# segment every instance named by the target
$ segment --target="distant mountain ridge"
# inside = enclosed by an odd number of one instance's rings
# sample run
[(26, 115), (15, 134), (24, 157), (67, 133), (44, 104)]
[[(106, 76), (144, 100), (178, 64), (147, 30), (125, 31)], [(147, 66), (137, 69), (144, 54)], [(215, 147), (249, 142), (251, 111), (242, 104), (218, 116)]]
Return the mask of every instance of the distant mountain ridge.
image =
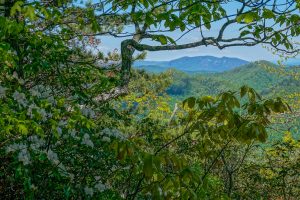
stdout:
[(282, 62), (285, 64), (291, 66), (300, 66), (300, 58), (293, 58), (291, 59), (287, 59), (289, 60)]
[(249, 63), (248, 61), (237, 58), (231, 57), (220, 57), (222, 58), (211, 56), (197, 56), (195, 57), (183, 57), (169, 61), (137, 61), (132, 65), (138, 69), (144, 69), (151, 72), (162, 72), (170, 68), (173, 68), (181, 71), (188, 72), (222, 72), (230, 70), (245, 64)]

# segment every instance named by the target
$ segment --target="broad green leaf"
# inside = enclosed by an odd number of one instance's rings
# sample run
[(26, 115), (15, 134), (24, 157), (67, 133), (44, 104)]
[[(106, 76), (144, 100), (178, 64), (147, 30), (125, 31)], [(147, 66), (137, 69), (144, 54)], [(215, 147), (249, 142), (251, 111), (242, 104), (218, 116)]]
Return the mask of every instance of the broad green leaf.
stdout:
[(23, 124), (18, 124), (17, 126), (20, 133), (25, 135), (28, 134), (28, 130), (26, 126)]
[(166, 45), (167, 43), (167, 37), (162, 35), (163, 36), (159, 36), (158, 38), (159, 40), (162, 45)]
[(30, 18), (28, 19), (34, 20), (36, 17), (35, 10), (33, 6), (30, 6), (26, 7), (25, 17), (26, 16)]
[(10, 11), (11, 16), (15, 15), (17, 11), (18, 12), (21, 12), (22, 8), (20, 7), (25, 3), (22, 1), (17, 1), (12, 7)]
[(153, 167), (153, 160), (152, 155), (146, 155), (144, 159), (143, 171), (145, 175), (146, 178), (148, 179), (152, 178), (154, 170)]
[(273, 11), (272, 13), (272, 11), (268, 9), (264, 9), (262, 16), (263, 18), (268, 19), (275, 18), (275, 15)]
[(187, 104), (189, 108), (193, 108), (194, 107), (196, 102), (196, 98), (194, 97), (189, 97), (189, 98), (183, 101), (183, 106), (185, 106)]
[(245, 13), (244, 19), (243, 19), (245, 23), (250, 23), (254, 21), (255, 17), (255, 13), (247, 13), (246, 15)]

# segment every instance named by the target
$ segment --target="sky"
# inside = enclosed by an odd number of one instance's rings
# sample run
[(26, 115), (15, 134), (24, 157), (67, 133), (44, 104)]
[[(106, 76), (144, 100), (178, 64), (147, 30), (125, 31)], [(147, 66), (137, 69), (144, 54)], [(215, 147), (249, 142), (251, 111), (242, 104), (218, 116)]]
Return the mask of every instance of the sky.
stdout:
[[(249, 61), (266, 60), (270, 61), (275, 62), (279, 60), (279, 56), (273, 55), (272, 52), (261, 45), (258, 45), (253, 47), (230, 47), (220, 50), (218, 48), (210, 46), (207, 47), (203, 46), (188, 49), (168, 51), (148, 52), (147, 56), (145, 60), (158, 61), (167, 61), (186, 56), (200, 56), (209, 55), (219, 57), (235, 57), (243, 59)], [(115, 49), (120, 49), (121, 41), (126, 38), (115, 38), (106, 36), (101, 38), (101, 43), (100, 50), (106, 52), (111, 51)], [(188, 43), (198, 41), (201, 39), (199, 30), (194, 30), (196, 31), (191, 32), (181, 39), (178, 44)], [(219, 22), (212, 24), (211, 30), (204, 30), (204, 36), (214, 36), (218, 34), (220, 26), (225, 22)], [(239, 34), (238, 27), (236, 26), (230, 26), (225, 33), (225, 37), (229, 38), (235, 36)], [(236, 13), (236, 10), (241, 6), (237, 3), (226, 7), (227, 13)], [(175, 40), (181, 36), (183, 32), (177, 31), (167, 34)], [(160, 45), (157, 43), (146, 41), (141, 42), (153, 45)], [(125, 31), (130, 31), (133, 27), (129, 27)], [(300, 55), (293, 60), (300, 60)], [(298, 38), (298, 39), (300, 43), (300, 39)]]
[[(152, 52), (148, 52), (145, 60), (158, 61), (167, 61), (186, 56), (191, 56), (189, 57), (198, 56), (202, 56), (209, 55), (217, 57), (224, 57), (222, 56), (231, 57), (235, 57), (249, 61), (266, 60), (270, 61), (275, 62), (279, 60), (279, 56), (273, 55), (271, 51), (261, 45), (259, 45), (252, 47), (230, 47), (220, 50), (218, 48), (210, 46), (205, 47), (205, 46), (181, 50), (165, 51)], [(111, 37), (101, 37), (101, 45), (99, 49), (105, 52), (111, 51), (115, 49), (120, 49), (121, 42), (124, 38), (120, 39)], [(199, 33), (193, 32), (184, 38), (180, 43), (184, 43), (195, 42), (199, 37)], [(178, 31), (172, 34), (172, 35), (179, 37), (182, 33)], [(291, 61), (296, 60), (300, 60), (300, 56), (297, 56), (296, 59), (291, 59)], [(157, 43), (145, 42), (149, 44), (158, 45)]]
[[(187, 56), (193, 57), (194, 56), (199, 56), (210, 55), (218, 57), (224, 57), (222, 56), (231, 57), (235, 57), (243, 59), (249, 61), (264, 60), (275, 61), (279, 59), (279, 57), (274, 55), (268, 50), (260, 45), (253, 47), (233, 47), (227, 48), (220, 50), (215, 47), (210, 46), (206, 47), (204, 46), (193, 48), (182, 50), (166, 51), (152, 52), (148, 52), (147, 55), (146, 60), (159, 61), (164, 61), (171, 60), (182, 57)], [(101, 45), (99, 49), (105, 52), (111, 51), (115, 49), (120, 49), (120, 44), (122, 40), (109, 37), (102, 37), (101, 40)], [(197, 35), (189, 35), (191, 36), (187, 39), (191, 41), (190, 42), (194, 41), (194, 37), (196, 38)]]

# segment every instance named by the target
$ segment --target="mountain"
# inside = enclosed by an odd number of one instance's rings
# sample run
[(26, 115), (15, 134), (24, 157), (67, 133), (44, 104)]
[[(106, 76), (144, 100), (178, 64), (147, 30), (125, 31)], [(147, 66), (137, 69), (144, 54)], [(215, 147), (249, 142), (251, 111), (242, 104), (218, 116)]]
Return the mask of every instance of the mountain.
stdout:
[(173, 68), (181, 71), (188, 72), (222, 72), (230, 70), (245, 64), (246, 64), (250, 63), (248, 61), (237, 58), (225, 57), (220, 57), (222, 58), (211, 56), (199, 56), (195, 57), (184, 57), (169, 61), (136, 61), (133, 66), (138, 69), (145, 69), (146, 71), (157, 72), (161, 72), (166, 70), (169, 68)]
[(167, 93), (177, 99), (183, 99), (189, 96), (193, 96), (216, 95), (221, 92), (229, 90), (238, 90), (241, 86), (246, 85), (254, 88), (259, 93), (264, 96), (268, 97), (282, 95), (289, 93), (299, 92), (300, 85), (300, 81), (290, 76), (291, 72), (300, 73), (300, 67), (289, 67), (285, 69), (287, 74), (275, 72), (279, 66), (267, 61), (256, 61), (231, 70), (219, 73), (198, 73), (193, 75), (180, 71), (175, 71), (173, 79), (174, 83), (168, 88)]
[[(256, 61), (231, 70), (219, 73), (197, 73), (189, 74), (175, 69), (172, 78), (173, 82), (166, 91), (171, 97), (172, 106), (180, 101), (192, 96), (199, 97), (208, 95), (212, 96), (216, 96), (221, 93), (229, 90), (234, 91), (239, 91), (240, 86), (247, 85), (253, 88), (264, 98), (272, 98), (281, 97), (291, 106), (296, 114), (298, 109), (299, 111), (300, 99), (298, 95), (300, 91), (300, 80), (296, 78), (300, 76), (300, 67), (288, 67), (284, 68), (267, 61)], [(292, 127), (292, 133), (294, 138), (300, 138), (300, 118), (295, 117), (293, 120), (283, 120), (277, 124), (275, 129), (286, 130), (284, 126)], [(270, 140), (275, 140), (282, 139), (278, 131), (269, 130), (270, 136)], [(292, 119), (293, 115), (291, 115), (291, 119)]]

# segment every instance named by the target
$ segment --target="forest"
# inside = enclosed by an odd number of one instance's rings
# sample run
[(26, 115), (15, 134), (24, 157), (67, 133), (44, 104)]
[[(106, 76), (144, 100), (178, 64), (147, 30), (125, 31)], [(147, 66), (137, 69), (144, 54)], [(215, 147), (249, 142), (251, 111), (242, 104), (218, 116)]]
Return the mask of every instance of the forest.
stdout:
[[(285, 61), (300, 55), (300, 0), (88, 0), (0, 0), (0, 199), (38, 199), (167, 200), (231, 200), (297, 200), (300, 195), (300, 65), (286, 66)], [(168, 69), (163, 72), (152, 66), (143, 69), (134, 67), (134, 63), (144, 61), (150, 52), (170, 53), (184, 49), (213, 47), (221, 50), (239, 47), (248, 48), (260, 45), (279, 59), (277, 64), (262, 60), (247, 63), (227, 71), (190, 73), (184, 70)], [(103, 41), (109, 41), (115, 50), (103, 51)], [(193, 33), (199, 36), (193, 41), (180, 40)], [(180, 38), (174, 37), (175, 33), (180, 33)], [(190, 66), (179, 66), (184, 69)]]

